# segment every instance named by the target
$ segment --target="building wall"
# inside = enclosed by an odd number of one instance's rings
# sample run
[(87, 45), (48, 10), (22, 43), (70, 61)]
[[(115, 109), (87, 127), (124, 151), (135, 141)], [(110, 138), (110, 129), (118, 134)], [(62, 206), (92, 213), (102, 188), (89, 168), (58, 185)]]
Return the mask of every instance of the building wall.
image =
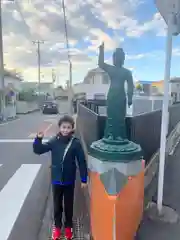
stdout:
[(99, 68), (95, 68), (97, 69), (90, 70), (86, 76), (83, 83), (75, 84), (73, 87), (73, 91), (75, 96), (78, 97), (78, 95), (85, 96), (87, 100), (88, 99), (103, 99), (107, 98), (110, 82), (108, 74), (101, 69)]
[(155, 82), (154, 81), (151, 85), (152, 87), (156, 87), (159, 93), (163, 93), (164, 91), (164, 82), (162, 79), (161, 81)]
[(89, 99), (94, 99), (94, 98), (98, 96), (96, 95), (100, 95), (102, 96), (103, 94), (106, 99), (109, 88), (109, 84), (89, 84), (79, 83), (81, 84), (77, 84), (73, 86), (73, 91), (75, 95), (81, 94), (85, 93), (86, 94), (86, 98)]
[(179, 102), (180, 100), (180, 81), (178, 82), (172, 82), (170, 86), (171, 90), (171, 94), (173, 99), (173, 102)]
[[(16, 116), (16, 96), (19, 91), (21, 91), (21, 80), (13, 77), (14, 76), (6, 76), (4, 77), (5, 93), (5, 108), (3, 112), (5, 119), (12, 118)], [(0, 103), (0, 115), (2, 112), (2, 103)], [(1, 90), (0, 97), (0, 101), (2, 101), (2, 96), (3, 92)]]

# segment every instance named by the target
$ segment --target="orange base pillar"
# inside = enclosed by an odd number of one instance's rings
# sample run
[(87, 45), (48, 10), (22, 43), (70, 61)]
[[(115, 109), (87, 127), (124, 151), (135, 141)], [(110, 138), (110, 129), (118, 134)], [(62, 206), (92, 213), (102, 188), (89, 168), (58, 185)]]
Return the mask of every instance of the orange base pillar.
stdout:
[[(89, 168), (90, 172), (90, 188), (91, 198), (90, 202), (91, 220), (91, 232), (93, 240), (133, 240), (135, 236), (141, 220), (143, 212), (144, 196), (144, 168), (141, 160), (141, 168), (137, 174), (133, 176), (127, 176), (126, 175), (127, 179), (118, 191), (118, 187), (115, 195), (112, 193), (113, 184), (117, 186), (119, 185), (119, 182), (123, 180), (117, 177), (120, 172), (116, 171), (116, 174), (112, 173), (111, 175), (116, 175), (112, 183), (110, 177), (112, 176), (107, 176), (107, 180), (102, 178), (102, 173), (108, 174), (105, 170), (106, 166), (104, 168), (101, 163), (97, 169), (95, 170), (92, 166)], [(94, 162), (100, 160), (93, 160), (93, 164)]]

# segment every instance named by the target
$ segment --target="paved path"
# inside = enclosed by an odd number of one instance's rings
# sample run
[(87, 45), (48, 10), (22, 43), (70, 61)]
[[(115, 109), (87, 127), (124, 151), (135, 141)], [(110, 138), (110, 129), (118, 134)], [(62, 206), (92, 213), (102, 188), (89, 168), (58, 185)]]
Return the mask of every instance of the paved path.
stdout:
[[(165, 172), (164, 199), (164, 205), (169, 206), (177, 211), (177, 212), (180, 216), (180, 186), (179, 188), (180, 182), (180, 143), (174, 155), (174, 156), (169, 158)], [(180, 238), (180, 221), (176, 224), (171, 224), (159, 223), (151, 221), (145, 214), (143, 221), (140, 228), (139, 235), (137, 239), (138, 240), (179, 240)], [(156, 193), (154, 199), (156, 202), (157, 198), (157, 194)]]
[(50, 180), (49, 168), (50, 160), (50, 155), (36, 156), (32, 150), (32, 144), (33, 138), (38, 130), (42, 130), (45, 131), (45, 136), (48, 138), (55, 133), (57, 120), (58, 116), (41, 115), (40, 113), (32, 113), (34, 114), (24, 115), (17, 120), (0, 125), (0, 240), (36, 240), (41, 226), (41, 220), (43, 216)]

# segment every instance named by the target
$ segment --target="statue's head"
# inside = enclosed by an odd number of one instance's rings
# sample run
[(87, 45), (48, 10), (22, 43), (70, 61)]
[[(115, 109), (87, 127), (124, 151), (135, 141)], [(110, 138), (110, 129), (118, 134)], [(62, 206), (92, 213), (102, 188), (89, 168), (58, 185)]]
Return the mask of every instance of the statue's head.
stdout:
[(118, 66), (116, 67), (120, 67), (124, 65), (125, 58), (125, 54), (122, 48), (117, 48), (113, 54), (113, 65)]

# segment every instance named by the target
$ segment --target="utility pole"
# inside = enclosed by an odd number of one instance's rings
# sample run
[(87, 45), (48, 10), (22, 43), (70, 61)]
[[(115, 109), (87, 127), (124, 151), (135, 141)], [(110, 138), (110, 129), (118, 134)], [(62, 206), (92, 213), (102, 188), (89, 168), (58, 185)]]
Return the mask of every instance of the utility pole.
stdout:
[(56, 85), (54, 85), (56, 81), (56, 74), (54, 69), (52, 69), (52, 77), (53, 91), (53, 97), (55, 100), (55, 87), (54, 86)]
[(69, 69), (69, 81), (68, 96), (69, 112), (72, 116), (73, 112), (73, 106), (72, 104), (73, 98), (72, 81), (72, 64), (70, 56), (69, 47), (68, 33), (67, 29), (67, 25), (66, 12), (64, 0), (62, 0), (62, 4), (64, 19), (65, 35), (66, 42), (66, 46), (68, 51), (68, 55)]
[(2, 89), (1, 106), (1, 113), (4, 121), (5, 115), (4, 116), (5, 111), (5, 90), (4, 73), (4, 67), (3, 50), (3, 43), (2, 26), (2, 0), (0, 0), (0, 84), (1, 82), (0, 88)]
[(38, 41), (33, 41), (33, 44), (37, 44), (37, 48), (38, 62), (38, 88), (39, 98), (40, 96), (40, 90), (41, 76), (41, 55), (40, 48), (40, 44), (42, 44), (45, 42), (41, 40), (36, 40)]
[(70, 109), (69, 110), (71, 115), (73, 115), (73, 104), (72, 103), (73, 99), (73, 95), (72, 80), (72, 64), (70, 60), (69, 63), (69, 107)]
[(56, 74), (54, 69), (52, 69), (52, 83), (54, 84), (56, 81)]

